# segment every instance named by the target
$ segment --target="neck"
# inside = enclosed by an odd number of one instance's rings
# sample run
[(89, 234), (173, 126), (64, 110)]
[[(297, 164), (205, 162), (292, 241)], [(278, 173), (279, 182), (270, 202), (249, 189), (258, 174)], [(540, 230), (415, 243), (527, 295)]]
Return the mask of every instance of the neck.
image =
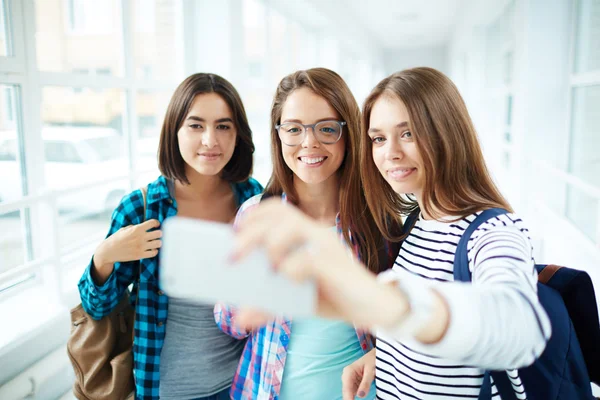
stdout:
[[(424, 220), (431, 220), (435, 219), (430, 213), (426, 212), (424, 207), (423, 206), (423, 202), (422, 197), (420, 193), (414, 193), (422, 216)], [(437, 216), (438, 214), (440, 218), (446, 217), (437, 211)], [(430, 209), (434, 209), (436, 211), (433, 206), (430, 206)]]
[(338, 175), (336, 173), (324, 182), (317, 184), (309, 184), (297, 178), (294, 179), (294, 187), (298, 197), (298, 207), (307, 215), (320, 222), (330, 225), (334, 223), (340, 206), (339, 194), (340, 192)]
[(200, 174), (189, 167), (186, 171), (186, 176), (190, 184), (186, 184), (179, 181), (175, 181), (176, 194), (183, 199), (190, 200), (198, 200), (210, 198), (221, 192), (225, 186), (228, 186), (226, 181), (223, 180), (219, 175), (209, 176)]

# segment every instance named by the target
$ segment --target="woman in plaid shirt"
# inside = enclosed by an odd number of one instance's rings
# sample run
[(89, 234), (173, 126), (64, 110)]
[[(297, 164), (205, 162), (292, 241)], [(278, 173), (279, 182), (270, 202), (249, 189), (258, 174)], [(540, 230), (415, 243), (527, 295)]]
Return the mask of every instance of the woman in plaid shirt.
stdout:
[[(378, 251), (384, 246), (373, 219), (366, 208), (359, 175), (360, 111), (355, 99), (343, 79), (334, 72), (323, 68), (316, 68), (287, 75), (280, 83), (275, 94), (271, 115), (271, 134), (274, 169), (264, 197), (281, 197), (283, 202), (294, 204), (305, 214), (320, 224), (336, 231), (342, 241), (346, 243), (348, 251), (361, 258), (368, 268), (376, 272), (387, 263), (387, 257), (380, 257)], [(342, 398), (341, 374), (345, 366), (361, 357), (373, 347), (372, 339), (365, 331), (343, 322), (317, 318), (294, 319), (276, 318), (252, 333), (235, 323), (236, 309), (222, 304), (215, 306), (215, 321), (224, 332), (238, 339), (248, 338), (231, 390), (232, 399), (296, 399), (329, 400)], [(261, 202), (261, 196), (257, 196), (244, 203), (238, 214), (237, 222)], [(367, 397), (373, 400), (375, 393), (374, 386)]]
[(215, 400), (228, 399), (229, 388), (244, 345), (219, 331), (213, 321), (213, 307), (188, 303), (181, 299), (167, 298), (158, 286), (159, 263), (157, 255), (161, 245), (159, 228), (166, 218), (176, 215), (231, 223), (241, 203), (262, 191), (261, 185), (250, 177), (254, 146), (244, 107), (236, 90), (228, 81), (214, 74), (199, 73), (188, 77), (175, 91), (168, 107), (162, 129), (158, 153), (160, 177), (148, 185), (146, 206), (140, 190), (134, 191), (123, 198), (113, 214), (108, 236), (97, 249), (78, 285), (83, 307), (92, 318), (99, 319), (109, 314), (118, 303), (129, 285), (133, 283), (139, 291), (136, 306), (135, 334), (133, 350), (136, 399), (188, 400), (193, 399)]

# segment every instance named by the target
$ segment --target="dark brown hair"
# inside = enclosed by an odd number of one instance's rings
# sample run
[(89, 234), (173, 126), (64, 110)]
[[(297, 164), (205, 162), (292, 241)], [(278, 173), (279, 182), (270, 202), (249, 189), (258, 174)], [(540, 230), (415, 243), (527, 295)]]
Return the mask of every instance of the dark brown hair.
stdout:
[(412, 197), (403, 197), (394, 192), (375, 166), (372, 154), (372, 143), (367, 133), (370, 125), (370, 115), (374, 104), (381, 96), (393, 96), (403, 101), (409, 115), (409, 127), (423, 162), (424, 174), (424, 187), (422, 193), (421, 205), (426, 213), (437, 219), (443, 216), (455, 216), (459, 219), (478, 211), (495, 207), (513, 210), (495, 185), (486, 166), (474, 127), (465, 104), (456, 87), (448, 77), (433, 68), (420, 67), (395, 73), (381, 81), (372, 91), (366, 100), (363, 108), (362, 165), (361, 172), (368, 204), (379, 228), (388, 239), (398, 239), (398, 232), (394, 227), (401, 224), (400, 215), (409, 213), (419, 206)]
[(247, 180), (252, 173), (254, 145), (252, 139), (252, 132), (249, 126), (244, 106), (238, 93), (231, 83), (225, 79), (215, 74), (203, 73), (197, 73), (186, 78), (176, 89), (169, 103), (161, 131), (158, 153), (159, 170), (165, 177), (190, 184), (185, 174), (185, 163), (180, 152), (177, 135), (187, 115), (196, 96), (200, 94), (211, 93), (216, 93), (227, 103), (232, 113), (237, 135), (236, 145), (231, 159), (225, 166), (222, 172), (222, 178), (231, 182), (241, 182)]
[(358, 246), (361, 259), (371, 270), (376, 272), (380, 270), (378, 251), (382, 245), (381, 235), (367, 207), (360, 179), (359, 165), (360, 149), (360, 109), (348, 86), (338, 74), (325, 68), (315, 68), (298, 71), (283, 78), (277, 87), (271, 110), (271, 150), (274, 169), (265, 191), (268, 195), (280, 195), (284, 192), (292, 203), (297, 204), (297, 196), (293, 184), (293, 172), (285, 163), (282, 152), (282, 145), (275, 126), (280, 123), (283, 107), (289, 95), (299, 88), (308, 88), (327, 101), (347, 124), (344, 128), (345, 139), (345, 155), (344, 160), (338, 171), (340, 175), (340, 216), (344, 237), (347, 243), (351, 244), (350, 233)]

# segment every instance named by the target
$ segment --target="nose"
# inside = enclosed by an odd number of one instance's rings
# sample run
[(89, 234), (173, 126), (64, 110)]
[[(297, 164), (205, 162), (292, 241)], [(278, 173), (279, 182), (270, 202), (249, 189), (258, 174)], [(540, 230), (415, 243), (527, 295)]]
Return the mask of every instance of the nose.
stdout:
[(210, 149), (215, 147), (217, 144), (217, 139), (215, 130), (210, 127), (207, 127), (207, 128), (202, 135), (202, 145)]
[(386, 159), (389, 160), (401, 160), (404, 156), (403, 152), (402, 145), (399, 141), (395, 140), (389, 140), (387, 143)]
[(309, 127), (311, 128), (306, 128), (304, 138), (302, 142), (302, 147), (305, 148), (316, 148), (320, 147), (320, 143), (315, 136), (314, 127)]

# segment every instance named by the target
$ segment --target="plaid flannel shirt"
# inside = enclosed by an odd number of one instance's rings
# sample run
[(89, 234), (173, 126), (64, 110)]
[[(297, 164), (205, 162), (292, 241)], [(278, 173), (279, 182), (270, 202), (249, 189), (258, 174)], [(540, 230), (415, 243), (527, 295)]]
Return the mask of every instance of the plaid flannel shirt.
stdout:
[[(217, 324), (223, 332), (235, 338), (240, 339), (248, 338), (238, 368), (234, 377), (230, 393), (232, 400), (277, 400), (279, 396), (289, 341), (291, 333), (292, 323), (291, 319), (277, 318), (272, 322), (254, 332), (249, 332), (239, 329), (235, 323), (236, 308), (220, 303), (215, 306), (214, 313)], [(366, 353), (372, 349), (374, 344), (371, 335), (366, 331), (356, 328), (356, 333), (362, 349)], [(236, 224), (246, 212), (259, 205), (262, 194), (252, 198), (242, 205), (236, 218)], [(336, 219), (337, 232), (344, 241), (339, 214)], [(352, 248), (354, 255), (358, 255), (358, 248), (355, 244)], [(285, 202), (287, 197), (283, 193), (282, 197)]]
[[(160, 356), (164, 341), (168, 306), (168, 298), (160, 289), (158, 283), (159, 256), (148, 259), (144, 259), (140, 261), (115, 263), (113, 272), (102, 286), (96, 285), (91, 275), (92, 260), (85, 270), (78, 284), (83, 309), (92, 317), (97, 320), (109, 314), (119, 302), (128, 286), (136, 280), (140, 270), (139, 293), (136, 308), (135, 328), (133, 350), (136, 391), (136, 399), (150, 399), (154, 400), (159, 398)], [(145, 219), (143, 215), (144, 205), (141, 190), (134, 191), (123, 198), (113, 213), (110, 227), (107, 237), (113, 234), (122, 227), (139, 223), (149, 219), (156, 219), (162, 224), (164, 220), (177, 214), (177, 205), (166, 178), (162, 176), (148, 185), (146, 211)], [(238, 206), (263, 190), (261, 185), (251, 177), (248, 181), (232, 185)], [(135, 304), (134, 295), (130, 301)]]

